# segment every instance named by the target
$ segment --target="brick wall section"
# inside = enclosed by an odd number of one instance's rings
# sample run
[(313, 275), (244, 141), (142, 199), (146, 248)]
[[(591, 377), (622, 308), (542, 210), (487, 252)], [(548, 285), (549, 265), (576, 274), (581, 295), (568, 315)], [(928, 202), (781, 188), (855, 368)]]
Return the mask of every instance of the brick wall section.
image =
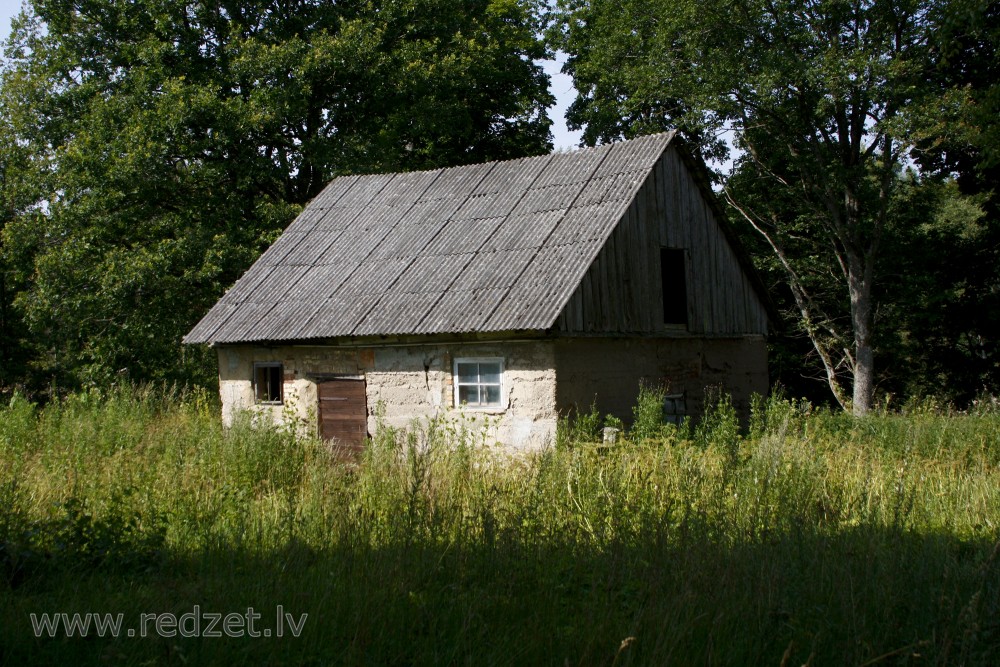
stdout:
[(585, 338), (563, 339), (555, 343), (555, 358), (558, 381), (556, 404), (561, 415), (578, 410), (586, 412), (594, 401), (602, 413), (615, 415), (630, 424), (633, 410), (641, 382), (665, 386), (670, 393), (686, 393), (688, 414), (699, 415), (702, 410), (706, 386), (719, 387), (731, 394), (736, 408), (745, 419), (749, 414), (750, 397), (753, 393), (766, 394), (769, 388), (766, 341), (761, 335), (736, 338)]

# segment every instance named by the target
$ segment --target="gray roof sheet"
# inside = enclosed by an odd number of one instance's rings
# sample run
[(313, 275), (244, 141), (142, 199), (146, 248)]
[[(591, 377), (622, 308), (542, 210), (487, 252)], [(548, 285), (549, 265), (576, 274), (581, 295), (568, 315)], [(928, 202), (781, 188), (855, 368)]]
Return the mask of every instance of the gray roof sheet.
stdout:
[(222, 343), (301, 340), (366, 335), (392, 335), (549, 329), (556, 319), (673, 135), (660, 134), (600, 147), (550, 155), (421, 172), (338, 177), (332, 181), (184, 339), (188, 343)]

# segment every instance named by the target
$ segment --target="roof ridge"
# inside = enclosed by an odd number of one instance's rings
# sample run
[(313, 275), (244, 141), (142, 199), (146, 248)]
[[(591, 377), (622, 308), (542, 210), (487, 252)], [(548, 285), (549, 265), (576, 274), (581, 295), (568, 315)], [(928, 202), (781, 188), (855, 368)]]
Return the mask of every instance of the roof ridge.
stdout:
[[(661, 135), (670, 135), (669, 143), (677, 133), (676, 129), (666, 131), (642, 135), (620, 141), (587, 146), (572, 147), (567, 150), (554, 150), (544, 154), (524, 156), (447, 166), (433, 167), (422, 169), (404, 170), (392, 172), (382, 171), (356, 172), (342, 174), (332, 177), (326, 187), (338, 180), (346, 178), (362, 178), (370, 176), (429, 173), (435, 171), (448, 171), (486, 165), (495, 165), (547, 158), (559, 155), (574, 155), (634, 141), (646, 140)], [(338, 197), (338, 201), (343, 198), (344, 192)], [(313, 198), (321, 196), (322, 191)]]

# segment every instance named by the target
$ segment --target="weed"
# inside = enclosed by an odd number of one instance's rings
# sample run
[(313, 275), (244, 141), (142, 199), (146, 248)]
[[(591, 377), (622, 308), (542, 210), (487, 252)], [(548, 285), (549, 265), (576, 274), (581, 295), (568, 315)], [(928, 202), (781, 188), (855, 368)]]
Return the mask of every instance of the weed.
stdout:
[(628, 436), (635, 442), (665, 439), (666, 431), (664, 420), (664, 402), (667, 394), (666, 389), (661, 386), (654, 386), (643, 383), (640, 388), (636, 404), (633, 410), (633, 423)]

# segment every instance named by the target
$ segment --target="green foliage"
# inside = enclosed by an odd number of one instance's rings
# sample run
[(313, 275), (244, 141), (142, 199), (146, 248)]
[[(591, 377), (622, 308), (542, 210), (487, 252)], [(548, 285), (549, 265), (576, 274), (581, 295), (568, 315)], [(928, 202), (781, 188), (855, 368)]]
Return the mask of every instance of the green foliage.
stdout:
[[(0, 622), (3, 657), (20, 664), (146, 662), (181, 656), (189, 662), (406, 663), (545, 661), (739, 664), (819, 661), (862, 664), (890, 653), (918, 652), (928, 663), (989, 665), (1000, 646), (992, 628), (1000, 577), (996, 551), (1000, 426), (996, 409), (970, 415), (944, 411), (928, 401), (910, 406), (906, 414), (873, 414), (861, 420), (776, 396), (756, 401), (752, 433), (740, 440), (725, 399), (717, 400), (693, 441), (672, 441), (672, 446), (615, 447), (596, 457), (579, 448), (511, 456), (482, 438), (484, 431), (464, 419), (436, 418), (403, 430), (384, 429), (356, 463), (340, 461), (318, 442), (246, 420), (225, 432), (206, 394), (147, 390), (81, 393), (35, 408), (19, 397), (0, 409)], [(301, 637), (274, 641), (151, 637), (127, 643), (106, 638), (35, 640), (28, 615), (52, 611), (123, 613), (126, 628), (148, 611), (186, 613), (196, 604), (210, 612), (285, 610), (309, 615)]]
[(735, 456), (734, 452), (738, 450), (740, 439), (740, 424), (730, 397), (716, 388), (706, 394), (702, 416), (694, 430), (694, 441), (704, 447), (716, 447)]
[(877, 319), (891, 325), (882, 328), (879, 348), (887, 366), (880, 386), (881, 392), (903, 397), (934, 396), (967, 406), (980, 392), (1000, 386), (1000, 298), (995, 291), (1000, 284), (997, 243), (1000, 231), (998, 220), (987, 216), (988, 203), (984, 195), (963, 195), (955, 181), (910, 178), (902, 186), (898, 212), (886, 241), (886, 260), (883, 265), (880, 298), (884, 305)]
[(604, 418), (598, 409), (595, 401), (591, 405), (588, 412), (572, 414), (565, 418), (560, 420), (558, 425), (557, 442), (566, 447), (574, 443), (592, 443), (601, 441)]
[(973, 182), (979, 176), (994, 174), (1000, 165), (1000, 140), (995, 121), (1000, 108), (1000, 84), (997, 76), (1000, 66), (1000, 5), (994, 0), (952, 0), (940, 5), (934, 20), (937, 27), (931, 41), (935, 57), (935, 68), (928, 73), (931, 80), (943, 89), (954, 86), (964, 87), (970, 103), (962, 107), (962, 122), (950, 125), (936, 137), (930, 138), (921, 145), (917, 158), (922, 164), (944, 172), (959, 173), (964, 181)]
[(633, 411), (633, 423), (628, 435), (631, 439), (637, 442), (663, 438), (665, 434), (664, 411), (664, 402), (666, 395), (666, 390), (661, 386), (653, 386), (642, 383)]
[(95, 517), (85, 502), (73, 497), (60, 503), (48, 518), (23, 522), (22, 526), (10, 521), (4, 527), (4, 534), (0, 536), (8, 586), (16, 588), (27, 580), (50, 575), (54, 572), (146, 572), (157, 567), (162, 556), (167, 524), (163, 518), (144, 516), (129, 507), (129, 494), (113, 496), (99, 517)]
[(495, 0), (335, 3), (310, 0), (275, 9), (268, 1), (244, 0), (224, 6), (180, 2), (139, 3), (105, 0), (74, 5), (57, 0), (33, 0), (6, 43), (7, 57), (0, 80), (0, 167), (3, 171), (0, 243), (0, 307), (4, 361), (2, 382), (106, 387), (117, 381), (183, 380), (214, 382), (212, 354), (200, 349), (181, 350), (179, 340), (331, 177), (342, 174), (420, 169), (545, 153), (550, 147), (545, 107), (551, 103), (546, 76), (533, 61), (545, 55), (531, 1)]

